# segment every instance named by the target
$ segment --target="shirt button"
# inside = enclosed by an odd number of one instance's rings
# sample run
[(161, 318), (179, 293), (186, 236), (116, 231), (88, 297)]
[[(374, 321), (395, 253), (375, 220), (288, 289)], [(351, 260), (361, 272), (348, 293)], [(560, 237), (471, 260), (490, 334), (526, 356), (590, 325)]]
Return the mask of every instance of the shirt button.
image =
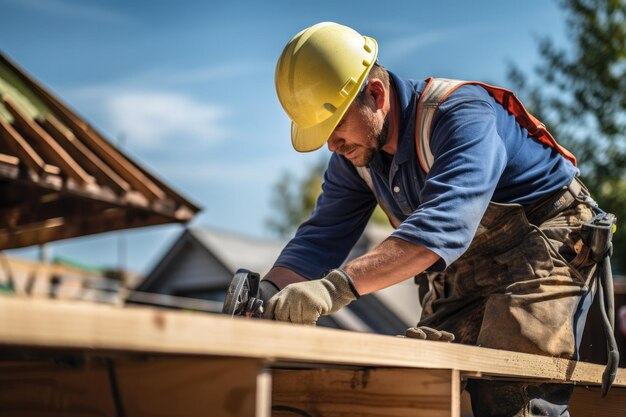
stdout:
[(399, 193), (400, 192), (400, 188), (399, 186), (395, 186), (394, 185), (393, 190), (395, 193)]

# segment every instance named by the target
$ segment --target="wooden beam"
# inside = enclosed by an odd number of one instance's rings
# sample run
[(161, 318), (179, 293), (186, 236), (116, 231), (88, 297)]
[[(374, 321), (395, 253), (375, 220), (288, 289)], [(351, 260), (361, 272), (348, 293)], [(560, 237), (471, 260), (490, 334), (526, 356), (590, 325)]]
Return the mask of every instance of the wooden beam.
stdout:
[(574, 392), (569, 409), (572, 416), (597, 417), (624, 417), (626, 414), (626, 388), (612, 387), (606, 398), (602, 398), (600, 388), (596, 387), (578, 386), (574, 388)]
[(4, 410), (0, 414), (15, 417), (50, 416), (116, 417), (116, 413), (107, 370), (100, 361), (91, 361), (77, 367), (73, 367), (68, 364), (62, 365), (56, 365), (51, 361), (31, 362), (0, 362), (0, 410)]
[(17, 166), (19, 164), (19, 160), (17, 157), (4, 154), (0, 154), (0, 163), (7, 165)]
[(256, 398), (255, 417), (271, 417), (272, 391), (272, 375), (269, 369), (263, 368), (257, 372), (256, 387)]
[(69, 198), (58, 192), (52, 192), (46, 193), (34, 192), (24, 196), (19, 203), (0, 208), (0, 230), (7, 228), (16, 230), (20, 227), (42, 222), (54, 218), (65, 218), (74, 221), (78, 221), (87, 214), (97, 213), (111, 206), (95, 200), (92, 201), (78, 198)]
[(270, 417), (268, 397), (264, 403), (257, 400), (261, 392), (269, 394), (271, 379), (258, 377), (264, 375), (259, 361), (244, 359), (232, 359), (220, 360), (181, 358), (164, 358), (147, 360), (89, 357), (87, 361), (76, 360), (74, 365), (51, 362), (0, 362), (0, 410), (10, 411), (11, 417), (56, 416), (113, 417), (117, 416), (192, 417), (214, 416), (219, 417)]
[[(220, 315), (191, 313), (143, 308), (124, 309), (90, 304), (23, 300), (0, 296), (0, 345), (84, 348), (95, 350), (186, 354), (231, 357), (236, 356), (261, 359), (272, 358), (285, 362), (360, 366), (393, 367), (435, 369), (452, 369), (464, 372), (480, 372), (486, 376), (499, 376), (600, 385), (604, 366), (549, 357), (455, 344), (309, 327), (267, 321), (225, 317)], [(626, 386), (626, 370), (619, 368), (614, 386)]]
[(76, 136), (51, 114), (48, 114), (42, 122), (42, 127), (63, 146), (68, 150), (76, 160), (80, 161), (85, 164), (90, 174), (97, 178), (102, 184), (111, 187), (115, 193), (122, 194), (128, 192), (131, 188), (129, 184), (125, 181), (80, 141), (76, 137)]
[(20, 160), (26, 167), (38, 174), (44, 173), (46, 164), (36, 151), (29, 144), (7, 121), (0, 117), (0, 136), (8, 147)]
[(165, 198), (165, 193), (151, 181), (136, 167), (121, 154), (92, 130), (86, 123), (78, 121), (73, 117), (69, 117), (65, 114), (61, 115), (63, 121), (83, 143), (84, 143), (97, 155), (119, 173), (122, 178), (129, 183), (133, 188), (142, 192), (151, 201)]
[(18, 178), (19, 172), (19, 158), (9, 155), (4, 154), (0, 154), (0, 176), (7, 178), (14, 179)]
[(32, 139), (37, 141), (41, 150), (47, 157), (50, 161), (55, 163), (64, 170), (66, 175), (82, 185), (90, 184), (94, 182), (94, 178), (87, 174), (79, 164), (74, 161), (70, 155), (43, 129), (20, 110), (9, 96), (5, 94), (1, 97), (4, 104), (14, 118), (16, 123), (29, 134)]
[(99, 213), (94, 213), (76, 218), (69, 218), (61, 217), (48, 219), (44, 221), (30, 224), (14, 229), (6, 228), (0, 230), (0, 250), (18, 248), (41, 244), (52, 241), (111, 231), (162, 224), (171, 222), (171, 218), (155, 213), (148, 212), (138, 209), (112, 207)]
[(295, 413), (283, 411), (288, 408), (304, 411), (310, 415), (321, 416), (353, 416), (434, 417), (460, 417), (460, 378), (457, 371), (442, 370), (374, 368), (355, 370), (334, 369), (290, 370), (272, 370), (273, 385), (272, 394), (273, 417), (290, 417)]
[(124, 410), (128, 416), (181, 417), (249, 417), (254, 416), (269, 417), (269, 413), (256, 414), (258, 391), (268, 391), (267, 380), (258, 380), (263, 368), (258, 360), (240, 359), (161, 358), (147, 361), (125, 360), (115, 360), (115, 368)]

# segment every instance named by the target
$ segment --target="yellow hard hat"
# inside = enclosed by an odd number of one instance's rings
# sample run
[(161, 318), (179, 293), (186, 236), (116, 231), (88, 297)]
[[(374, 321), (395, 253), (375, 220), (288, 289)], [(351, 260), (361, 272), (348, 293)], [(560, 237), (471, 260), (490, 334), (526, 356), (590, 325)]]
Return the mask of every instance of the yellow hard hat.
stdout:
[(297, 34), (285, 47), (278, 61), (275, 76), (275, 84), (280, 103), (292, 121), (291, 137), (293, 146), (297, 151), (306, 152), (315, 150), (323, 146), (359, 92), (369, 72), (376, 60), (378, 47), (374, 39), (361, 35), (349, 27), (330, 22), (323, 22), (310, 27)]

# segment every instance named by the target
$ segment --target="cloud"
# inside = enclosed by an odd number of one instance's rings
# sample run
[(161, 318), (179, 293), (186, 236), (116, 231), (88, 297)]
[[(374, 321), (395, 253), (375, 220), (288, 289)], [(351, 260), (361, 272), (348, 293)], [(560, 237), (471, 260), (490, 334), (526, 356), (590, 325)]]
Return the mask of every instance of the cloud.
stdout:
[(212, 144), (227, 136), (227, 131), (219, 124), (228, 112), (217, 106), (201, 102), (183, 94), (174, 92), (137, 90), (120, 92), (104, 97), (104, 115), (115, 132), (119, 132), (129, 139), (134, 147), (138, 149), (153, 149), (161, 147), (166, 141), (175, 139), (181, 144)]
[(157, 150), (173, 140), (182, 145), (212, 145), (232, 135), (232, 128), (225, 127), (226, 118), (230, 115), (230, 111), (224, 107), (196, 99), (185, 91), (193, 91), (195, 85), (204, 85), (207, 81), (220, 82), (227, 78), (249, 76), (259, 71), (260, 63), (246, 62), (241, 61), (201, 67), (180, 69), (168, 68), (157, 68), (144, 72), (128, 75), (122, 78), (68, 89), (65, 94), (75, 106), (90, 115), (105, 132), (128, 139), (127, 145), (138, 150)]
[(106, 23), (123, 23), (129, 20), (127, 16), (111, 10), (90, 4), (85, 4), (85, 2), (61, 0), (4, 0), (5, 3), (10, 3), (16, 6), (28, 9), (37, 12), (45, 14), (78, 20), (85, 20)]
[(230, 112), (225, 108), (199, 100), (188, 94), (178, 91), (143, 88), (133, 88), (112, 84), (87, 86), (69, 91), (66, 96), (79, 108), (86, 112), (98, 127), (109, 134), (109, 138), (124, 138), (125, 145), (137, 151), (167, 151), (168, 149), (197, 146), (204, 147), (213, 145), (230, 136), (232, 132), (225, 126), (225, 120)]

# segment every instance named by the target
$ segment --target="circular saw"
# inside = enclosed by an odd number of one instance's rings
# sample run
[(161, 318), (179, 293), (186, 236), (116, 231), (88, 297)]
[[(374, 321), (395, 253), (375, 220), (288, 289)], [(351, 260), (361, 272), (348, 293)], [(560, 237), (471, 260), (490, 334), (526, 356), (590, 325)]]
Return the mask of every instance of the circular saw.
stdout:
[(260, 275), (245, 269), (238, 269), (235, 274), (227, 291), (226, 298), (224, 302), (222, 312), (231, 316), (257, 317), (261, 317), (263, 313), (263, 301), (257, 297), (258, 293), (260, 279)]

